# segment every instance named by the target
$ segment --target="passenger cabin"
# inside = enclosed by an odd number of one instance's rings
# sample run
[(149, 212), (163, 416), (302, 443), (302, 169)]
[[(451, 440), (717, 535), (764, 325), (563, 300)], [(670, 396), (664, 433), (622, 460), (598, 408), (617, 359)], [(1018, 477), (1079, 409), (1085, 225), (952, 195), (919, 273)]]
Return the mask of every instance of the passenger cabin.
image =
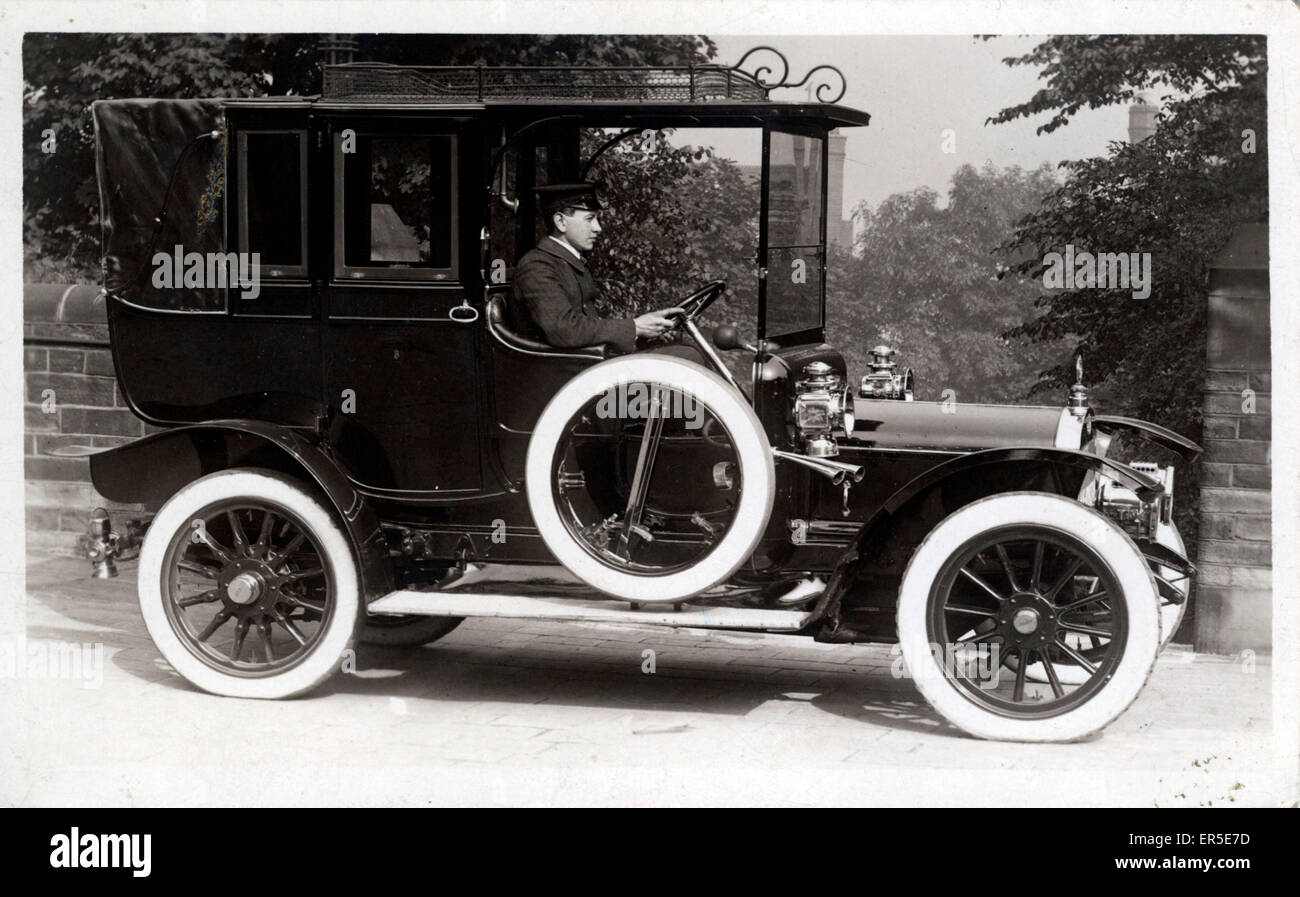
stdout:
[[(759, 335), (800, 343), (820, 342), (824, 323), (827, 134), (833, 128), (868, 124), (867, 114), (829, 102), (777, 102), (768, 70), (712, 65), (672, 68), (413, 67), (357, 63), (326, 67), (321, 96), (97, 102), (94, 109), (104, 216), (104, 273), (117, 374), (127, 403), (146, 421), (165, 426), (225, 418), (247, 418), (321, 431), (360, 491), (374, 498), (440, 504), (504, 492), (515, 483), (532, 424), (548, 397), (580, 368), (600, 358), (599, 350), (555, 353), (511, 334), (500, 312), (516, 260), (540, 237), (533, 187), (581, 178), (593, 161), (580, 153), (580, 129), (608, 129), (616, 140), (652, 127), (740, 127), (760, 130), (763, 159), (758, 257)], [(811, 281), (796, 309), (764, 275), (768, 267), (788, 269), (793, 258), (804, 258)], [(800, 214), (785, 200), (803, 195)]]

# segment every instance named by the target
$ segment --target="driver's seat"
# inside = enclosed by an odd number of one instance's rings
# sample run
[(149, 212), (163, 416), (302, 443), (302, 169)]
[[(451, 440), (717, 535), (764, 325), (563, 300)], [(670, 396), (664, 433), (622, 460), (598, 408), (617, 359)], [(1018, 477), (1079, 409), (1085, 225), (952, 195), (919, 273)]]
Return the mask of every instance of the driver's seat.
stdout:
[(604, 359), (613, 355), (608, 344), (577, 348), (558, 349), (544, 342), (520, 335), (509, 327), (506, 304), (508, 294), (499, 292), (491, 295), (487, 300), (486, 311), (487, 328), (494, 338), (504, 345), (516, 351), (534, 355), (541, 355), (595, 359)]

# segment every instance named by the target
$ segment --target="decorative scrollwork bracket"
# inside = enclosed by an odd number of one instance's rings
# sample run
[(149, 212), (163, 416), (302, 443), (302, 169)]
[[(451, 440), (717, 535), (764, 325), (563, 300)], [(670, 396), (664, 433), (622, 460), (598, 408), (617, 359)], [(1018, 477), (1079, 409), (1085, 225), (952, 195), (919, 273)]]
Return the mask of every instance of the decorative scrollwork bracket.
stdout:
[[(785, 56), (774, 48), (767, 46), (756, 46), (745, 53), (737, 63), (731, 69), (751, 77), (765, 88), (769, 90), (782, 86), (789, 76), (789, 63)], [(782, 74), (780, 78), (774, 79), (770, 77), (773, 71), (772, 67), (768, 65), (757, 65), (752, 72), (745, 69), (745, 64), (749, 57), (760, 52), (772, 53), (780, 62)]]
[[(844, 74), (835, 66), (824, 64), (813, 67), (799, 81), (791, 81), (789, 63), (785, 56), (773, 47), (762, 45), (753, 48), (746, 52), (731, 69), (751, 78), (768, 91), (780, 88), (798, 88), (810, 83), (818, 102), (835, 103), (842, 99), (847, 89), (847, 83)], [(774, 64), (757, 64), (752, 71), (745, 69), (746, 62), (756, 53), (771, 53), (779, 62), (781, 73), (780, 78), (774, 77)]]

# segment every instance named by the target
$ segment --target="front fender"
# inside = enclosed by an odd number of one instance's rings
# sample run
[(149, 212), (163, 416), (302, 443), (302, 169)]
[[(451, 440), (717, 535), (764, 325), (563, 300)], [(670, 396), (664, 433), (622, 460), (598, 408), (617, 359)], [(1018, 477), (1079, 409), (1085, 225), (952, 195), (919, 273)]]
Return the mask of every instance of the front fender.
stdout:
[(985, 450), (958, 456), (927, 471), (901, 487), (885, 502), (877, 513), (893, 514), (905, 504), (951, 477), (962, 476), (981, 467), (993, 464), (1014, 463), (1060, 465), (1085, 471), (1094, 471), (1103, 473), (1134, 491), (1146, 502), (1160, 495), (1163, 489), (1160, 481), (1123, 463), (1080, 450), (1042, 447), (1017, 447)]
[(159, 506), (187, 484), (210, 473), (235, 467), (269, 468), (307, 479), (316, 485), (335, 509), (356, 553), (365, 601), (393, 591), (394, 585), (387, 545), (377, 515), (324, 448), (299, 431), (263, 422), (233, 419), (212, 421), (169, 429), (89, 457), (91, 477), (97, 492), (114, 501)]
[[(882, 554), (879, 550), (901, 538), (904, 543), (910, 540), (903, 535), (910, 527), (917, 542), (925, 535), (915, 524), (925, 516), (926, 506), (933, 496), (941, 510), (928, 509), (930, 514), (954, 512), (958, 507), (942, 501), (941, 489), (949, 485), (958, 486), (950, 492), (962, 495), (961, 501), (975, 500), (1008, 489), (988, 468), (997, 464), (1003, 472), (1052, 475), (1060, 471), (1102, 473), (1132, 490), (1148, 502), (1164, 492), (1160, 481), (1123, 463), (1078, 450), (1042, 447), (1016, 447), (984, 450), (958, 456), (934, 467), (902, 486), (876, 509), (841, 556), (816, 609), (817, 618), (827, 617), (831, 630), (835, 629), (839, 603), (854, 580), (854, 571), (869, 558)], [(891, 563), (900, 573), (911, 552), (890, 552)]]
[(1177, 433), (1159, 425), (1138, 419), (1111, 415), (1098, 415), (1091, 418), (1093, 427), (1109, 434), (1117, 430), (1129, 430), (1149, 439), (1159, 445), (1176, 452), (1188, 461), (1195, 459), (1202, 451), (1200, 446)]

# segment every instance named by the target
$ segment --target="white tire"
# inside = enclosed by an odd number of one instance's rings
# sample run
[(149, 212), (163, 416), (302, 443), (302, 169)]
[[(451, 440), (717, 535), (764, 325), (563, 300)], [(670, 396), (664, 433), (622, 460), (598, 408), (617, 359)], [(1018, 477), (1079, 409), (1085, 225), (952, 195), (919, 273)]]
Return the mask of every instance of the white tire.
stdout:
[[(1190, 587), (1190, 579), (1186, 577), (1180, 578), (1176, 571), (1162, 566), (1156, 574), (1173, 579), (1172, 585), (1183, 597), (1182, 603), (1176, 604), (1165, 601), (1157, 590), (1157, 597), (1160, 607), (1162, 636), (1161, 651), (1169, 644), (1181, 624), (1186, 612)], [(1176, 527), (1171, 524), (1158, 523), (1156, 530), (1156, 542), (1185, 558), (1187, 556), (1185, 543)]]
[[(915, 550), (901, 581), (898, 609), (898, 633), (905, 664), (918, 689), (939, 714), (962, 730), (981, 738), (1031, 742), (1062, 742), (1083, 739), (1107, 726), (1134, 701), (1149, 677), (1158, 652), (1161, 633), (1151, 570), (1134, 543), (1113, 521), (1074, 500), (1049, 493), (1019, 492), (996, 495), (963, 507), (940, 522)], [(999, 545), (1033, 546), (1042, 541), (1062, 563), (1047, 578), (1072, 579), (1071, 558), (1080, 558), (1098, 577), (1098, 588), (1107, 588), (1113, 636), (1089, 681), (1066, 693), (1058, 681), (1047, 700), (1037, 700), (1043, 690), (1025, 700), (1024, 679), (1018, 685), (1022, 695), (1008, 699), (1004, 692), (1012, 683), (1000, 682), (1001, 693), (981, 687), (969, 677), (954, 675), (944, 655), (952, 633), (964, 628), (963, 605), (947, 604), (951, 583), (968, 581), (960, 576), (966, 563)], [(1057, 635), (1065, 630), (1067, 616), (1048, 594), (1021, 569), (992, 588), (998, 599), (984, 598), (995, 612), (984, 614), (1008, 651), (1023, 639), (1030, 657), (1039, 657), (1034, 638), (1054, 651)], [(954, 612), (961, 622), (939, 633)], [(1016, 577), (1025, 581), (1013, 588)]]
[[(161, 508), (151, 524), (140, 552), (138, 590), (140, 607), (149, 634), (166, 661), (184, 678), (204, 691), (233, 697), (275, 699), (307, 692), (339, 669), (344, 652), (352, 647), (361, 614), (357, 571), (350, 544), (331, 512), (288, 476), (271, 471), (232, 469), (205, 476), (183, 487)], [(242, 552), (228, 542), (224, 547), (234, 563), (223, 566), (214, 551), (196, 562), (193, 551), (205, 551), (192, 536), (196, 519), (223, 519), (227, 505), (255, 520), (266, 519), (272, 531), (263, 550), (265, 578), (256, 579), (258, 545), (240, 524), (249, 544)], [(223, 613), (250, 614), (265, 604), (266, 614), (281, 613), (288, 621), (278, 633), (286, 655), (277, 662), (271, 632), (264, 644), (257, 644), (259, 632), (246, 644), (246, 633), (235, 644), (230, 625), (250, 631), (264, 618), (269, 633), (270, 617), (227, 616), (206, 640), (195, 630), (203, 618), (190, 619), (190, 610), (211, 611), (210, 625)], [(182, 607), (181, 562), (207, 570), (198, 581), (211, 580), (216, 598)], [(292, 612), (308, 613), (307, 604), (295, 602), (287, 616), (278, 597), (297, 594), (323, 596), (310, 602), (313, 615), (320, 608), (319, 618), (293, 617)], [(305, 544), (320, 563), (319, 572), (295, 569), (292, 560)], [(231, 638), (233, 658), (223, 664), (220, 653), (208, 641), (219, 636)], [(264, 661), (240, 659), (264, 647)], [(249, 577), (233, 589), (229, 580), (242, 571)], [(299, 532), (304, 538), (295, 549), (292, 544)], [(309, 582), (314, 592), (303, 592)]]
[[(608, 360), (581, 372), (558, 391), (542, 412), (530, 440), (526, 461), (525, 484), (532, 517), (548, 549), (567, 569), (593, 587), (614, 596), (637, 602), (656, 603), (681, 601), (721, 583), (753, 554), (770, 518), (775, 488), (773, 457), (761, 424), (745, 399), (721, 377), (699, 365), (674, 356), (640, 353)], [(647, 383), (663, 385), (695, 398), (724, 426), (731, 436), (742, 486), (732, 522), (720, 540), (696, 564), (659, 575), (652, 572), (622, 570), (600, 559), (576, 538), (562, 518), (555, 499), (552, 482), (555, 456), (570, 420), (588, 403), (620, 384)]]
[[(1190, 589), (1190, 581), (1187, 577), (1178, 578), (1177, 572), (1161, 566), (1156, 574), (1173, 578), (1173, 587), (1183, 595), (1183, 601), (1176, 604), (1165, 600), (1157, 588), (1155, 598), (1159, 607), (1161, 630), (1161, 652), (1169, 644), (1181, 624), (1187, 608), (1187, 600)], [(1178, 530), (1171, 524), (1157, 523), (1156, 542), (1186, 557), (1185, 544)], [(1087, 672), (1076, 664), (1055, 664), (1055, 672), (1063, 684), (1077, 685), (1087, 680)], [(1028, 678), (1036, 682), (1048, 682), (1049, 679), (1041, 661), (1034, 661), (1027, 671)], [(1014, 670), (1015, 661), (1008, 659), (1008, 664)]]

